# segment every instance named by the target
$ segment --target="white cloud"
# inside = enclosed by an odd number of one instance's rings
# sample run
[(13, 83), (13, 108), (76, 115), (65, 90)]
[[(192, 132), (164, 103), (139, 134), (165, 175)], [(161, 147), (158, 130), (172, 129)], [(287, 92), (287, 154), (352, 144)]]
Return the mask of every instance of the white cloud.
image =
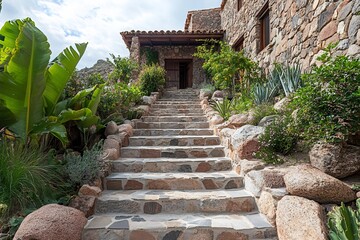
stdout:
[(3, 8), (0, 14), (0, 23), (10, 19), (30, 17), (34, 20), (39, 28), (46, 34), (49, 39), (54, 56), (61, 52), (64, 48), (75, 43), (82, 42), (89, 42), (87, 50), (78, 67), (92, 66), (99, 59), (104, 59), (108, 57), (110, 52), (116, 55), (127, 56), (128, 52), (120, 35), (120, 31), (135, 30), (176, 30), (183, 29), (187, 11), (190, 10), (217, 7), (220, 5), (220, 0), (106, 0), (3, 0)]

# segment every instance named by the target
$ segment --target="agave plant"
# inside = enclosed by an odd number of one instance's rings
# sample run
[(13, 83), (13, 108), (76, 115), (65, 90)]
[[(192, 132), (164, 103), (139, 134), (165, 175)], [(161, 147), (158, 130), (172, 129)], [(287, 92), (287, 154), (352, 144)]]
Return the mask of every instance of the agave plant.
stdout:
[(288, 96), (302, 86), (301, 73), (301, 69), (299, 64), (295, 64), (295, 66), (294, 67), (290, 66), (286, 65), (288, 66), (277, 65), (275, 68), (280, 79), (280, 81), (286, 96)]
[(75, 48), (71, 47), (67, 48), (54, 59), (53, 61), (49, 62), (51, 53), (49, 44), (45, 35), (36, 27), (34, 22), (29, 18), (6, 22), (0, 31), (0, 114), (2, 117), (0, 120), (0, 126), (6, 126), (19, 137), (25, 141), (29, 141), (33, 136), (37, 137), (42, 134), (49, 133), (61, 140), (65, 145), (66, 141), (66, 130), (63, 124), (65, 120), (84, 120), (89, 114), (90, 109), (82, 109), (66, 113), (67, 109), (61, 109), (65, 112), (55, 112), (55, 108), (60, 109), (57, 105), (60, 97), (67, 82), (70, 78), (87, 47), (87, 43), (76, 44)]
[(343, 203), (339, 207), (335, 207), (332, 211), (328, 213), (328, 217), (329, 237), (332, 240), (359, 240), (360, 238), (360, 201), (358, 198), (357, 203), (357, 210), (353, 210), (350, 206), (346, 207)]
[(221, 117), (225, 120), (228, 120), (231, 115), (231, 114), (233, 103), (232, 99), (231, 101), (226, 98), (222, 99), (224, 100), (215, 100), (210, 102), (210, 106), (211, 106), (213, 110), (217, 111)]
[(257, 106), (258, 105), (265, 103), (270, 103), (275, 97), (279, 92), (281, 84), (280, 82), (280, 78), (279, 71), (278, 72), (276, 68), (270, 73), (268, 80), (269, 81), (264, 84), (258, 83), (254, 85), (252, 90), (253, 94), (254, 102)]

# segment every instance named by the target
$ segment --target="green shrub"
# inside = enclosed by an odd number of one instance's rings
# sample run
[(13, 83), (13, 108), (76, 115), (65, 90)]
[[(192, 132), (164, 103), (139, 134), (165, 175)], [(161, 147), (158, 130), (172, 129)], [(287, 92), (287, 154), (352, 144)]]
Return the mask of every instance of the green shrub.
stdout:
[(256, 125), (265, 117), (268, 116), (275, 115), (276, 113), (275, 109), (274, 109), (272, 104), (260, 104), (262, 105), (257, 105), (253, 110), (254, 112), (253, 117), (254, 115), (254, 119), (251, 124)]
[(166, 74), (165, 69), (162, 67), (158, 65), (152, 65), (150, 66), (145, 66), (145, 67), (141, 72), (139, 76), (140, 82), (140, 88), (143, 93), (148, 96), (153, 92), (157, 91), (161, 87), (165, 84)]
[(237, 96), (232, 99), (233, 102), (232, 109), (234, 113), (241, 113), (245, 112), (249, 110), (253, 107), (253, 100), (249, 96), (242, 94), (238, 96)]
[(31, 207), (37, 207), (44, 203), (49, 198), (52, 196), (55, 184), (60, 184), (59, 180), (59, 176), (56, 175), (54, 165), (49, 165), (49, 157), (38, 149), (23, 146), (15, 142), (8, 142), (0, 139), (0, 205), (2, 205), (2, 211), (3, 213), (0, 218), (7, 216)]
[(332, 240), (360, 240), (360, 199), (358, 199), (356, 203), (358, 209), (354, 210), (350, 207), (346, 207), (342, 202), (341, 206), (335, 207), (332, 211), (328, 213), (328, 217), (329, 237)]
[(291, 127), (291, 121), (292, 121), (291, 117), (283, 116), (275, 119), (275, 121), (265, 128), (265, 132), (259, 138), (259, 140), (261, 147), (258, 153), (257, 152), (257, 157), (268, 163), (273, 163), (273, 164), (282, 162), (282, 160), (275, 155), (280, 154), (285, 155), (289, 154), (294, 148), (296, 145), (298, 137), (294, 132), (294, 131)]
[(120, 82), (127, 84), (130, 82), (132, 74), (135, 71), (139, 68), (138, 64), (131, 59), (130, 59), (126, 57), (123, 58), (119, 56), (114, 56), (116, 55), (110, 54), (112, 61), (108, 59), (108, 63), (109, 62), (114, 66), (114, 70), (109, 74), (109, 79), (111, 83), (115, 83)]
[(263, 75), (261, 70), (257, 64), (247, 57), (245, 56), (244, 52), (238, 52), (232, 49), (230, 45), (222, 41), (210, 40), (198, 47), (194, 56), (200, 58), (204, 59), (203, 69), (210, 74), (214, 83), (216, 88), (223, 90), (228, 90), (233, 92), (237, 89), (244, 94), (248, 94), (252, 83), (259, 82), (263, 82)]
[(358, 94), (360, 82), (360, 59), (351, 59), (345, 56), (332, 57), (330, 53), (332, 48), (328, 48), (325, 53), (319, 58), (323, 63), (321, 66), (313, 68), (312, 72), (303, 76), (305, 86), (297, 91), (290, 106), (293, 109), (298, 109), (296, 123), (302, 138), (307, 140), (310, 144), (320, 140), (328, 142), (342, 142), (348, 139), (349, 134), (354, 133), (360, 130), (360, 95)]
[(221, 117), (225, 120), (228, 120), (231, 115), (232, 107), (233, 103), (234, 102), (229, 100), (225, 98), (224, 99), (220, 101), (216, 100), (214, 101), (210, 101), (210, 106), (211, 106), (213, 110), (217, 111)]
[(65, 174), (67, 177), (68, 182), (69, 182), (73, 189), (77, 189), (83, 185), (83, 184), (87, 184), (99, 177), (100, 172), (102, 165), (100, 159), (102, 152), (102, 141), (95, 144), (91, 150), (85, 150), (82, 155), (78, 154), (72, 153), (65, 154), (64, 158), (65, 164)]
[(135, 85), (130, 85), (120, 82), (108, 87), (104, 93), (101, 97), (100, 102), (98, 109), (98, 113), (101, 118), (103, 123), (106, 123), (110, 121), (114, 121), (120, 124), (123, 120), (123, 117), (126, 117), (130, 108), (134, 106), (137, 103), (139, 103), (143, 94), (139, 86)]

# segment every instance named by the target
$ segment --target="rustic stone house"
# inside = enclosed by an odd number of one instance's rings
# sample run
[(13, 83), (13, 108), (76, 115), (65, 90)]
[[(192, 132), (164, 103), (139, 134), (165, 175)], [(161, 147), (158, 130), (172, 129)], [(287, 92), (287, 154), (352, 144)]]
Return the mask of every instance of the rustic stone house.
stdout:
[(189, 11), (186, 19), (184, 31), (166, 31), (143, 32), (139, 31), (123, 32), (121, 34), (130, 51), (131, 57), (143, 65), (146, 61), (146, 49), (158, 52), (159, 63), (167, 69), (167, 87), (187, 88), (199, 85), (205, 79), (205, 75), (201, 68), (202, 61), (192, 56), (196, 46), (201, 43), (196, 39), (224, 39), (237, 50), (244, 50), (248, 56), (256, 60), (264, 67), (268, 67), (275, 62), (290, 63), (298, 62), (302, 65), (303, 69), (307, 69), (316, 62), (316, 58), (322, 53), (322, 49), (330, 43), (340, 42), (336, 50), (339, 54), (345, 54), (356, 57), (360, 57), (360, 0), (265, 0), (222, 0), (220, 8), (193, 11)]

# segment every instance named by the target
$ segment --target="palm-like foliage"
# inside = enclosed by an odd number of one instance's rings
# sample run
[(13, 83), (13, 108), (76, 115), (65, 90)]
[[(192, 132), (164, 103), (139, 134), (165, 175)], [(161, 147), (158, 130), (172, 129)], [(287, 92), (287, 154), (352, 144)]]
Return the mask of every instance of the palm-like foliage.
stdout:
[(218, 100), (212, 101), (210, 102), (210, 106), (211, 106), (213, 110), (217, 111), (221, 117), (225, 120), (228, 120), (231, 115), (232, 107), (234, 102), (229, 100), (225, 98), (223, 100), (219, 101)]
[[(57, 116), (54, 116), (54, 110), (66, 84), (85, 51), (87, 44), (76, 44), (76, 49), (72, 47), (67, 48), (61, 53), (53, 61), (49, 63), (51, 53), (49, 44), (45, 35), (37, 28), (32, 20), (28, 19), (11, 21), (6, 22), (0, 31), (1, 40), (0, 41), (0, 115), (3, 117), (0, 120), (0, 126), (6, 126), (24, 140), (28, 141), (30, 136), (45, 133), (51, 133), (65, 143), (66, 139), (66, 130)], [(75, 119), (79, 119), (79, 115), (73, 115)], [(83, 111), (84, 116), (86, 111)]]
[(329, 220), (328, 219), (329, 232), (329, 236), (331, 240), (360, 240), (360, 200), (357, 200), (357, 205), (356, 203), (358, 209), (354, 211), (352, 208), (346, 206), (342, 203), (340, 207), (336, 207), (328, 214)]

